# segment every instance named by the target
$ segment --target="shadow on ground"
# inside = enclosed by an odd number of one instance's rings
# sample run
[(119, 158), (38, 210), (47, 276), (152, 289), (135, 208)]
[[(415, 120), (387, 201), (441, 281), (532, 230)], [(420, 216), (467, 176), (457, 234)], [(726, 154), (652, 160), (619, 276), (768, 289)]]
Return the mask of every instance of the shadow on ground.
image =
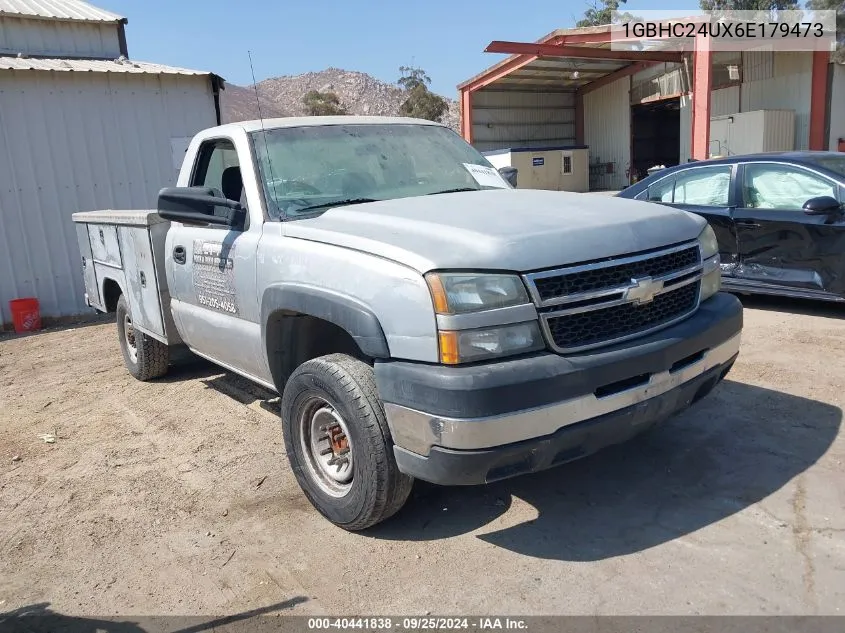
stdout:
[(179, 357), (172, 360), (172, 365), (165, 376), (155, 381), (166, 384), (199, 380), (208, 388), (228, 397), (243, 405), (249, 405), (257, 402), (261, 408), (275, 415), (279, 415), (279, 395), (249, 380), (188, 352), (180, 351)]
[(298, 604), (309, 601), (307, 597), (295, 597), (286, 601), (232, 615), (217, 617), (189, 616), (142, 616), (122, 617), (118, 616), (97, 618), (65, 615), (49, 609), (49, 603), (39, 603), (4, 613), (0, 613), (0, 629), (6, 633), (176, 633), (200, 633), (204, 631), (226, 633), (262, 631), (279, 631), (279, 623), (270, 615), (293, 608)]
[(769, 496), (814, 464), (827, 450), (836, 437), (841, 424), (842, 410), (824, 403), (727, 380), (694, 408), (680, 414), (647, 434), (589, 457), (551, 470), (481, 487), (447, 488), (418, 483), (411, 501), (392, 519), (366, 532), (369, 537), (390, 540), (435, 540), (468, 533), (488, 525), (507, 511), (516, 497), (536, 509), (537, 518), (515, 526), (479, 534), (480, 539), (513, 552), (544, 559), (571, 561), (597, 561), (649, 549), (720, 521)]
[(736, 294), (745, 308), (777, 312), (783, 312), (798, 315), (814, 316), (839, 319), (845, 318), (845, 303), (782, 297), (767, 295), (750, 295)]

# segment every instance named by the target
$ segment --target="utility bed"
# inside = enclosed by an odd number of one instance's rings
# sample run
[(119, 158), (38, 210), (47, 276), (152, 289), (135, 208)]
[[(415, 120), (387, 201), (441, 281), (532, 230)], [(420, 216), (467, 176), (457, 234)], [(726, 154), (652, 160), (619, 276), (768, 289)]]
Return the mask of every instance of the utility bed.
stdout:
[(109, 304), (122, 292), (129, 302), (135, 328), (168, 345), (180, 344), (181, 340), (170, 311), (170, 301), (165, 264), (165, 241), (170, 222), (162, 218), (153, 210), (99, 210), (73, 213), (72, 219), (77, 225), (77, 237), (82, 255), (87, 305), (101, 311), (113, 310), (114, 306)]

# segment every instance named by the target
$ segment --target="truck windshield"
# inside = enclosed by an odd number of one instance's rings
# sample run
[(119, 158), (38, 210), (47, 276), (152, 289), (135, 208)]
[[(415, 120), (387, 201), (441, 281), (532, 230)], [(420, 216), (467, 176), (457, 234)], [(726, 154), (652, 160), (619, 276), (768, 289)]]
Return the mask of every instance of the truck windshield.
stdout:
[(291, 219), (314, 216), (335, 204), (346, 204), (459, 191), (511, 187), (486, 159), (452, 130), (440, 126), (420, 124), (338, 124), (269, 129), (252, 135), (270, 213), (275, 219)]

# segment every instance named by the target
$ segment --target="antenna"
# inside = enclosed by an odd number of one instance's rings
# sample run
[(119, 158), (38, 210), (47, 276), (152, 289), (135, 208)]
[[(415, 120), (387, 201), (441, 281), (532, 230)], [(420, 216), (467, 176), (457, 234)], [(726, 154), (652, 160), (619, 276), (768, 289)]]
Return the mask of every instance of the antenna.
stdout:
[[(261, 124), (262, 135), (264, 143), (265, 153), (267, 157), (268, 166), (274, 194), (276, 194), (276, 181), (273, 170), (271, 158), (267, 142), (266, 131), (261, 110), (259, 94), (251, 55), (251, 51), (248, 51), (248, 54), (253, 83), (259, 119)], [(278, 210), (278, 206), (274, 199), (273, 204)]]

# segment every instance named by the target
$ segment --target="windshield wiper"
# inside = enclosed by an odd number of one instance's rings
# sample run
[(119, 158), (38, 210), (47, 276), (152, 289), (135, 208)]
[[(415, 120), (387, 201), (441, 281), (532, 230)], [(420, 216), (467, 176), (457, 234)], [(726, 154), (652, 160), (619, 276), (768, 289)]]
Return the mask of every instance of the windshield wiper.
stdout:
[(464, 192), (475, 191), (479, 191), (479, 189), (465, 187), (463, 188), (459, 188), (451, 189), (440, 191), (432, 192), (425, 195), (434, 195), (451, 193)]
[(336, 201), (332, 201), (320, 204), (303, 207), (295, 210), (297, 214), (317, 209), (333, 206), (342, 206), (374, 202), (380, 201), (379, 199), (369, 198), (352, 198)]

